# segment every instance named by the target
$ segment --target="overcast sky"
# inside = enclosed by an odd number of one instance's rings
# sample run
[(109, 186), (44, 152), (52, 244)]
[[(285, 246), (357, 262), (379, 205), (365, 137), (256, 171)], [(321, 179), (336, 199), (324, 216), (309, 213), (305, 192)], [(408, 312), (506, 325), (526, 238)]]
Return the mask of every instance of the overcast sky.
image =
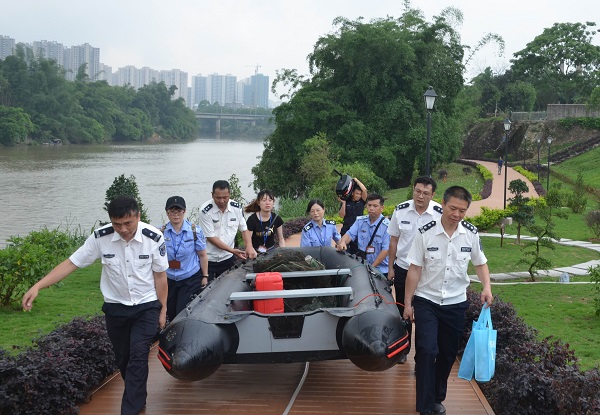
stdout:
[[(42, 40), (58, 41), (67, 47), (87, 43), (100, 49), (100, 61), (116, 70), (125, 65), (147, 66), (157, 70), (180, 69), (187, 72), (189, 76), (214, 73), (236, 75), (239, 80), (253, 75), (257, 63), (259, 71), (273, 79), (278, 68), (296, 68), (301, 75), (308, 72), (307, 57), (319, 37), (332, 31), (332, 20), (339, 15), (354, 20), (362, 15), (366, 20), (388, 16), (399, 17), (403, 11), (403, 0), (233, 0), (108, 0), (94, 1), (72, 0), (0, 0), (0, 35), (7, 35), (19, 42)], [(506, 70), (513, 53), (522, 49), (536, 36), (556, 22), (583, 22), (596, 19), (600, 24), (600, 8), (598, 0), (551, 0), (541, 1), (505, 0), (497, 3), (475, 0), (414, 0), (411, 5), (423, 11), (428, 21), (446, 7), (454, 5), (464, 13), (464, 22), (458, 29), (464, 44), (473, 46), (487, 33), (497, 33), (507, 42), (504, 57), (495, 56), (496, 49), (489, 46), (476, 56), (467, 72), (467, 79), (489, 65), (496, 71)], [(600, 44), (600, 37), (596, 36), (594, 44)]]

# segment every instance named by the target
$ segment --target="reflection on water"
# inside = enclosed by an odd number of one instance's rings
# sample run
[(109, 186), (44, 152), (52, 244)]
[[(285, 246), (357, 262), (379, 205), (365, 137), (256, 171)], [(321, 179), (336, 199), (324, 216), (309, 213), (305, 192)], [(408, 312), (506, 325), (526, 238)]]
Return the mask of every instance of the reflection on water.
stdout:
[(263, 140), (235, 139), (199, 139), (189, 142), (179, 142), (97, 145), (74, 145), (7, 148), (0, 147), (0, 209), (0, 247), (12, 235), (24, 235), (43, 226), (54, 227), (67, 224), (81, 226), (85, 233), (91, 230), (97, 220), (108, 220), (106, 213), (103, 209), (106, 191), (116, 177), (122, 174), (135, 176), (141, 198), (152, 224), (161, 224), (164, 218), (164, 204), (168, 196), (181, 195), (186, 199), (188, 211), (209, 199), (212, 185), (215, 180), (226, 179), (235, 173), (239, 180), (244, 197), (248, 201), (254, 197), (254, 192), (249, 185), (253, 179), (251, 168), (256, 165), (263, 149)]

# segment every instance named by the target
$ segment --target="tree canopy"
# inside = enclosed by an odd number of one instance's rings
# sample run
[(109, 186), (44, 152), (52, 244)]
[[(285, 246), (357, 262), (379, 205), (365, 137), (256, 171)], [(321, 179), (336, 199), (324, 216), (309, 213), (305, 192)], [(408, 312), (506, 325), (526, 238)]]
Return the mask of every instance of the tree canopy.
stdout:
[(0, 109), (8, 118), (0, 124), (0, 143), (10, 146), (23, 141), (28, 137), (42, 142), (57, 139), (75, 143), (102, 142), (106, 140), (139, 140), (157, 134), (169, 138), (192, 138), (198, 133), (198, 125), (194, 113), (186, 107), (183, 99), (172, 99), (176, 87), (167, 88), (164, 82), (150, 84), (136, 90), (129, 86), (110, 86), (104, 81), (91, 82), (85, 73), (84, 66), (80, 68), (74, 82), (65, 80), (64, 70), (52, 60), (34, 58), (20, 45), (16, 53), (0, 61)]
[(263, 155), (258, 165), (253, 168), (256, 188), (269, 188), (278, 194), (297, 194), (305, 192), (308, 184), (305, 180), (306, 175), (299, 174), (306, 148), (304, 142), (320, 133), (327, 139), (332, 156), (341, 164), (350, 164), (359, 161), (368, 167), (389, 185), (395, 186), (409, 181), (415, 168), (423, 172), (425, 163), (426, 115), (423, 94), (431, 84), (439, 96), (432, 114), (431, 155), (432, 165), (453, 160), (459, 153), (462, 141), (459, 122), (454, 116), (454, 101), (463, 85), (463, 61), (464, 49), (457, 33), (447, 20), (448, 13), (435, 17), (432, 23), (425, 21), (420, 10), (409, 9), (398, 19), (389, 17), (365, 23), (362, 19), (350, 20), (341, 17), (334, 20), (334, 32), (319, 38), (309, 58), (310, 77), (301, 77), (293, 69), (279, 72), (276, 81), (300, 88), (290, 94), (290, 100), (274, 110), (276, 129), (266, 140)]

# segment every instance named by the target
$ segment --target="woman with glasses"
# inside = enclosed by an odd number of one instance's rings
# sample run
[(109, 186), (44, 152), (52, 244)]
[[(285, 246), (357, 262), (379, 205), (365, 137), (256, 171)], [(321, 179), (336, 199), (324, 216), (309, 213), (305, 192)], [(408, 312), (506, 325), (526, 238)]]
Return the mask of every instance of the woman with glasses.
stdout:
[(317, 199), (313, 199), (308, 204), (306, 213), (310, 215), (311, 220), (302, 230), (300, 246), (331, 246), (331, 240), (335, 241), (336, 245), (340, 241), (341, 236), (337, 229), (335, 221), (324, 219), (325, 210), (323, 202)]
[(261, 190), (256, 197), (245, 209), (245, 213), (253, 213), (246, 219), (248, 230), (252, 233), (251, 238), (252, 244), (255, 250), (259, 253), (264, 253), (275, 246), (275, 234), (277, 235), (277, 239), (280, 247), (285, 247), (285, 241), (283, 235), (283, 219), (273, 212), (275, 199), (272, 190)]
[(169, 222), (162, 227), (164, 236), (169, 266), (167, 270), (168, 284), (167, 317), (171, 322), (197, 294), (198, 295), (207, 284), (208, 280), (208, 257), (206, 251), (206, 240), (201, 229), (185, 219), (186, 205), (185, 200), (179, 196), (173, 196), (167, 199), (165, 209)]

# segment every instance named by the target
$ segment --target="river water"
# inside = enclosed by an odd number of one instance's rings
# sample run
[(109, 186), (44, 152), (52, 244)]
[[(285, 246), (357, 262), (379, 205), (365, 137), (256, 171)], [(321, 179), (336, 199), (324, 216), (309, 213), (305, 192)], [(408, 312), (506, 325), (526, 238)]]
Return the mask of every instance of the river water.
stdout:
[(5, 246), (6, 239), (12, 235), (25, 235), (44, 226), (52, 229), (58, 226), (80, 227), (85, 234), (89, 233), (98, 220), (108, 221), (107, 213), (103, 208), (107, 190), (118, 175), (135, 176), (140, 196), (152, 224), (157, 225), (163, 223), (165, 202), (169, 196), (179, 195), (185, 198), (189, 212), (209, 199), (213, 182), (220, 179), (228, 180), (233, 173), (237, 176), (244, 197), (248, 202), (256, 195), (250, 186), (253, 179), (251, 168), (256, 165), (263, 149), (263, 139), (244, 139), (201, 138), (188, 142), (176, 142), (88, 145), (70, 145), (0, 148), (0, 248)]

